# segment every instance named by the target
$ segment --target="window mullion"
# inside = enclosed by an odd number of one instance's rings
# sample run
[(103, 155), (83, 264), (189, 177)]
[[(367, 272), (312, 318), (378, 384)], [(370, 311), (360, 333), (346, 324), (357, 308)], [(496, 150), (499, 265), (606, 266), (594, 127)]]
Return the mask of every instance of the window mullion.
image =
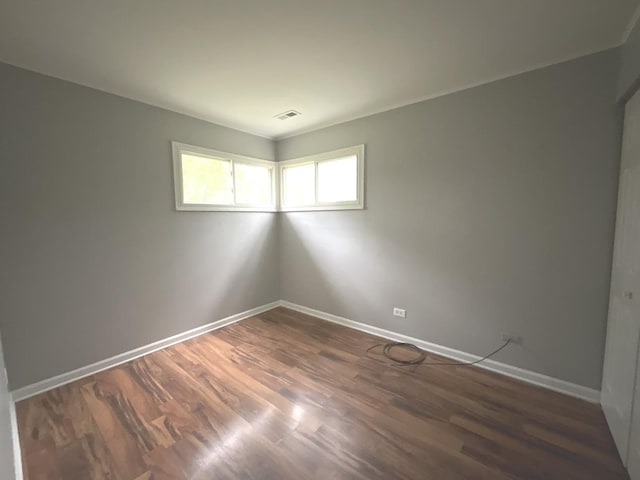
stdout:
[(231, 167), (230, 172), (232, 179), (232, 187), (233, 201), (233, 205), (237, 205), (236, 193), (237, 189), (236, 188), (235, 167), (235, 162), (232, 160), (230, 160)]
[(318, 204), (318, 163), (320, 162), (315, 161), (314, 164), (314, 205), (312, 206), (317, 206)]

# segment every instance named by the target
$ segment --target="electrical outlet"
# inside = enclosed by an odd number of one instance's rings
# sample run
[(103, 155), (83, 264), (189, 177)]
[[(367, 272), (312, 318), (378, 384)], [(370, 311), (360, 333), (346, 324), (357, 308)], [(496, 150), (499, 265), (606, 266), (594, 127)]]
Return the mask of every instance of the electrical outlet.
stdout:
[(510, 341), (511, 344), (520, 345), (524, 344), (523, 343), (523, 338), (520, 336), (518, 336), (502, 332), (500, 337), (503, 342)]
[(393, 315), (397, 317), (404, 318), (406, 318), (406, 310), (401, 308), (395, 307), (393, 309)]

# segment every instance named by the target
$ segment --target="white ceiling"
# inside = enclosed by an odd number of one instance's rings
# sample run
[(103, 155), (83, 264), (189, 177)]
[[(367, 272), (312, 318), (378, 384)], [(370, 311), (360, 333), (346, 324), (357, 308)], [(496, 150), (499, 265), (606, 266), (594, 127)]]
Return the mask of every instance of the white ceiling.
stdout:
[[(271, 138), (277, 138), (396, 107), (621, 44), (640, 0), (151, 0), (0, 0), (0, 61)], [(284, 121), (272, 117), (290, 108), (302, 112), (302, 116)]]

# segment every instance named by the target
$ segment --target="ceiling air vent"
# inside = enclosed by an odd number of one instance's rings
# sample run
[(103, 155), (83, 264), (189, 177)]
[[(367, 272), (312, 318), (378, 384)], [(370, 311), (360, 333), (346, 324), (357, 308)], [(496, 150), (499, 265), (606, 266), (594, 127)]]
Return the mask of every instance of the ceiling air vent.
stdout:
[(289, 110), (276, 115), (273, 117), (282, 120), (286, 120), (295, 117), (299, 116), (302, 114), (300, 112), (293, 110)]

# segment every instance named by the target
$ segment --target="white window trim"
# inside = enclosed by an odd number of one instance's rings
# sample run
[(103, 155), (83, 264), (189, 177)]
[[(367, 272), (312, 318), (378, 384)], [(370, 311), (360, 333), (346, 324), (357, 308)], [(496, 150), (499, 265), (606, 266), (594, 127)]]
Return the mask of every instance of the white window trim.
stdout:
[[(254, 158), (176, 142), (172, 142), (174, 178), (175, 205), (177, 211), (234, 211), (257, 212), (278, 212), (278, 187), (279, 171), (277, 162)], [(235, 163), (263, 166), (270, 168), (271, 172), (271, 194), (272, 198), (270, 206), (260, 205), (243, 204), (223, 205), (184, 203), (182, 190), (183, 186), (181, 155), (185, 153), (217, 159), (230, 160), (234, 187), (234, 202), (235, 200)]]
[[(280, 189), (279, 190), (279, 202), (280, 206), (279, 211), (287, 212), (302, 211), (335, 210), (345, 210), (364, 209), (365, 202), (364, 199), (365, 148), (364, 144), (336, 150), (289, 160), (278, 162), (279, 171), (278, 174)], [(318, 168), (318, 163), (352, 155), (357, 156), (357, 200), (344, 202), (330, 202), (322, 203), (317, 201), (318, 188), (317, 187), (318, 176), (317, 172)], [(284, 184), (283, 175), (284, 167), (314, 163), (316, 172), (315, 177), (316, 184), (315, 188), (316, 202), (311, 205), (304, 206), (288, 207), (284, 205)]]

